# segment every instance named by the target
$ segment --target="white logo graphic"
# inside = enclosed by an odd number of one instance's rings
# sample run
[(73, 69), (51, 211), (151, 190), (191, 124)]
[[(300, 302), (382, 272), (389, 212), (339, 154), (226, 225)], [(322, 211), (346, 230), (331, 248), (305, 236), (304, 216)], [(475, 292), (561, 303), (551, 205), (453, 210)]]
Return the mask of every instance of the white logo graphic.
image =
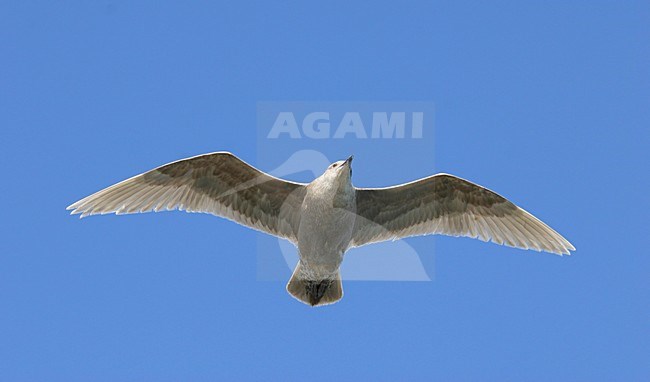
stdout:
[[(405, 240), (389, 242), (384, 242), (352, 249), (347, 252), (341, 267), (341, 272), (343, 280), (371, 280), (394, 281), (431, 281), (416, 251)], [(277, 177), (286, 179), (289, 175), (307, 171), (311, 172), (315, 177), (320, 175), (323, 169), (328, 167), (331, 162), (326, 156), (316, 150), (300, 150), (294, 154), (270, 173)], [(299, 260), (296, 247), (283, 239), (276, 239), (280, 250), (289, 269), (293, 270)]]

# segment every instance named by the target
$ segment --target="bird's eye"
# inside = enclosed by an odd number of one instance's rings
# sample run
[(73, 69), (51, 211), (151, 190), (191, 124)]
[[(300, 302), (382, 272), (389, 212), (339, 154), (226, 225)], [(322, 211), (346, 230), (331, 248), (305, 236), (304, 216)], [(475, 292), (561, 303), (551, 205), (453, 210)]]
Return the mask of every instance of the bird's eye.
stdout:
[(338, 164), (332, 164), (331, 167), (334, 168), (338, 166)]

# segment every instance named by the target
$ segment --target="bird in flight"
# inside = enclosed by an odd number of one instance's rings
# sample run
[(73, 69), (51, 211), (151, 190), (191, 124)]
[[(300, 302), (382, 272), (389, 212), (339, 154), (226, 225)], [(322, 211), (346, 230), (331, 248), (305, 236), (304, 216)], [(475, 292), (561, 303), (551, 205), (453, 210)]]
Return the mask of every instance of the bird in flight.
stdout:
[(311, 306), (333, 304), (342, 298), (343, 291), (339, 268), (348, 249), (378, 242), (419, 235), (437, 234), (469, 237), (514, 247), (567, 255), (576, 249), (565, 238), (531, 214), (499, 195), (483, 187), (452, 175), (441, 173), (400, 185), (383, 188), (355, 188), (351, 181), (353, 157), (332, 163), (321, 176), (306, 184), (279, 179), (254, 168), (229, 152), (217, 152), (176, 161), (128, 179), (95, 193), (72, 204), (67, 209), (82, 217), (106, 213), (127, 214), (166, 210), (209, 213), (290, 241), (298, 247), (299, 261), (285, 289), (294, 297)]

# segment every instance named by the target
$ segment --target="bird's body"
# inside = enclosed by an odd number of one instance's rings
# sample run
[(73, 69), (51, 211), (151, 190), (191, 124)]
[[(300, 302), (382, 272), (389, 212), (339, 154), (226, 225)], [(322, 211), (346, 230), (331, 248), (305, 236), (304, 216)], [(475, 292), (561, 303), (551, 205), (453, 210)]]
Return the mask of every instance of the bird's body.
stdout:
[(356, 207), (355, 190), (350, 187), (343, 188), (333, 187), (331, 183), (319, 179), (308, 186), (301, 210), (301, 216), (298, 234), (298, 245), (301, 261), (309, 265), (314, 272), (324, 274), (337, 272), (343, 257), (344, 252), (348, 249), (351, 241), (355, 218)]
[(253, 168), (230, 153), (222, 152), (203, 155), (174, 162), (126, 180), (83, 199), (67, 207), (82, 216), (114, 212), (118, 214), (178, 209), (190, 212), (204, 212), (227, 218), (249, 227), (289, 240), (297, 246), (300, 260), (287, 286), (289, 293), (301, 301), (313, 306), (329, 304), (339, 300), (343, 293), (339, 269), (345, 253), (349, 248), (386, 240), (392, 240), (414, 235), (435, 234), (472, 237), (520, 248), (566, 254), (575, 249), (567, 240), (536, 218), (492, 191), (451, 175), (439, 174), (394, 187), (371, 189), (355, 188), (351, 181), (351, 158), (333, 163), (324, 173), (307, 185), (278, 179)]
[[(300, 300), (315, 296), (315, 300), (322, 300), (317, 289), (314, 293), (308, 293), (305, 288), (310, 289), (309, 284), (314, 284), (316, 288), (323, 283), (340, 283), (339, 268), (343, 259), (344, 254), (350, 246), (356, 215), (356, 199), (355, 190), (350, 181), (350, 173), (341, 165), (341, 170), (327, 172), (306, 186), (306, 194), (302, 205), (297, 246), (301, 264), (296, 269), (292, 278), (297, 285), (289, 284), (289, 290), (294, 295), (298, 295)], [(342, 296), (338, 294), (334, 296), (338, 300)], [(328, 290), (324, 287), (323, 294)]]

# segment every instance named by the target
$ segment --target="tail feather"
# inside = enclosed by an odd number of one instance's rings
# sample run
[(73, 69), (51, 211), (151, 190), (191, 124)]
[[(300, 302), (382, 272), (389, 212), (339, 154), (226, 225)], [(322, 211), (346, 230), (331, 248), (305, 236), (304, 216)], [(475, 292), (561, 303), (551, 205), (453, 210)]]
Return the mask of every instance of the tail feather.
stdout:
[(288, 283), (286, 289), (293, 297), (306, 304), (313, 306), (319, 306), (332, 304), (340, 300), (343, 295), (343, 291), (340, 273), (337, 274), (335, 279), (331, 279), (313, 280), (302, 278), (300, 270), (301, 265), (299, 262), (291, 278)]

